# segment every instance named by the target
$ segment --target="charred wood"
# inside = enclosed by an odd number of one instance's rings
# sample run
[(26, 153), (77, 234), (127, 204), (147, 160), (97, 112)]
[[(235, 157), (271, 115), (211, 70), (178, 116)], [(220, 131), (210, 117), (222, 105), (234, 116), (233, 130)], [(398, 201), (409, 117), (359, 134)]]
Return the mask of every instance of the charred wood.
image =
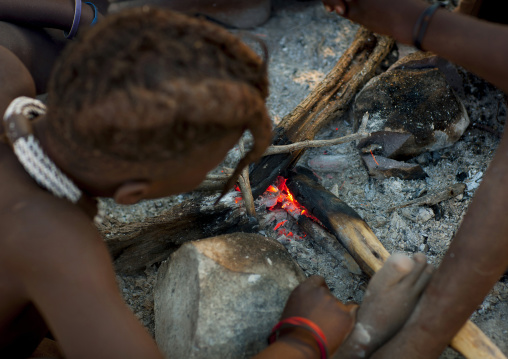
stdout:
[[(373, 34), (364, 28), (360, 28), (352, 44), (327, 76), (293, 111), (283, 118), (280, 124), (274, 131), (273, 145), (286, 145), (307, 140), (312, 140), (318, 131), (331, 120), (340, 116), (348, 110), (351, 101), (357, 92), (374, 74), (377, 67), (389, 52), (394, 42), (391, 38)], [(295, 164), (303, 153), (304, 148), (287, 154), (279, 154), (264, 158), (257, 164), (251, 168), (250, 177), (254, 197), (259, 196), (275, 179), (279, 175), (283, 174), (285, 170)]]
[[(286, 184), (298, 201), (322, 223), (327, 230), (334, 234), (337, 239), (347, 250), (356, 261), (364, 272), (371, 276), (381, 267), (390, 254), (383, 246), (367, 224), (356, 211), (343, 202), (315, 181), (307, 170), (298, 168), (289, 174)], [(479, 358), (506, 359), (504, 355), (490, 339), (472, 322), (468, 321), (453, 339), (450, 345), (456, 350), (469, 359)], [(337, 252), (333, 245), (325, 244), (332, 248), (332, 255)]]
[(205, 206), (195, 201), (187, 201), (157, 216), (141, 222), (126, 223), (114, 222), (103, 223), (99, 229), (105, 240), (114, 261), (114, 265), (117, 272), (126, 274), (142, 272), (146, 267), (164, 260), (181, 245), (185, 242), (228, 233), (241, 231), (248, 232), (252, 231), (252, 224), (243, 210), (222, 201), (216, 206)]

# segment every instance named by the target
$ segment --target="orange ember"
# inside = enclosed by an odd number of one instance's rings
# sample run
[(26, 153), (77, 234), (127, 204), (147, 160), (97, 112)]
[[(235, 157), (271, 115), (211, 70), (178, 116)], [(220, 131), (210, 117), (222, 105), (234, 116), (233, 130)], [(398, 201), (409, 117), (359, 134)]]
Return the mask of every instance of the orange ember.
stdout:
[[(301, 215), (303, 215), (317, 221), (317, 219), (313, 216), (301, 205), (297, 201), (289, 190), (286, 185), (286, 179), (280, 176), (277, 179), (275, 184), (268, 187), (264, 195), (269, 198), (267, 206), (269, 210), (273, 210), (277, 207), (283, 208), (292, 216), (296, 219)], [(287, 219), (278, 223), (273, 229), (276, 230), (287, 222)], [(286, 235), (293, 236), (293, 232), (285, 232)]]

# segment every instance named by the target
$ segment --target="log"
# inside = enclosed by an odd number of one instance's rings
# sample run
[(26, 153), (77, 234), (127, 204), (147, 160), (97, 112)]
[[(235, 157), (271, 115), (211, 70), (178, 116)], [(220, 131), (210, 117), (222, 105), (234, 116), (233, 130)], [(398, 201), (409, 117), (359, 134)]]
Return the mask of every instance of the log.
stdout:
[(206, 206), (195, 200), (189, 200), (173, 207), (169, 210), (155, 217), (149, 218), (141, 222), (123, 223), (116, 221), (103, 222), (98, 228), (106, 243), (114, 262), (115, 269), (118, 273), (127, 274), (141, 273), (148, 266), (166, 259), (185, 242), (233, 232), (253, 232), (253, 224), (245, 214), (242, 204), (234, 205), (234, 201), (226, 197), (215, 206), (211, 205)]
[[(327, 230), (334, 234), (337, 239), (347, 250), (359, 265), (364, 272), (371, 276), (383, 266), (384, 262), (390, 255), (366, 223), (357, 212), (319, 184), (310, 171), (302, 168), (297, 168), (288, 174), (286, 185), (298, 202), (320, 221)], [(488, 358), (493, 359), (506, 359), (506, 357), (488, 337), (472, 322), (468, 321), (452, 340), (450, 346), (468, 359)]]
[(338, 241), (343, 245), (365, 273), (371, 276), (383, 266), (384, 262), (390, 255), (361, 216), (344, 202), (320, 185), (317, 180), (311, 172), (304, 168), (298, 167), (288, 173), (286, 185), (298, 202), (303, 206), (314, 216), (318, 219), (327, 230), (334, 234)]
[[(331, 120), (339, 117), (347, 111), (350, 103), (355, 95), (368, 80), (374, 76), (376, 69), (392, 48), (394, 42), (391, 38), (374, 34), (361, 26), (358, 31), (352, 44), (325, 78), (292, 112), (285, 116), (274, 130), (273, 145), (289, 145), (296, 142), (312, 140), (318, 131)], [(275, 178), (296, 163), (304, 152), (304, 148), (287, 154), (281, 154), (262, 158), (260, 162), (252, 167), (250, 173), (250, 180), (253, 191), (254, 198), (262, 194)]]

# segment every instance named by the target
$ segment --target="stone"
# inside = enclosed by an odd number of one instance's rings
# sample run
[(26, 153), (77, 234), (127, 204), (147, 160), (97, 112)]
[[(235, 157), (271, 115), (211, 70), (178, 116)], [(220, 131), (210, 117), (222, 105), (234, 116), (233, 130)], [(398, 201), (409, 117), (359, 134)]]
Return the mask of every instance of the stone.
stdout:
[(378, 179), (382, 179), (390, 177), (395, 177), (407, 180), (423, 179), (429, 176), (423, 171), (421, 166), (417, 164), (409, 164), (404, 162), (391, 159), (379, 155), (374, 157), (370, 154), (362, 155), (363, 161), (371, 177)]
[(428, 151), (435, 151), (454, 144), (462, 135), (469, 124), (469, 119), (466, 111), (454, 88), (460, 89), (460, 78), (451, 64), (435, 56), (418, 52), (400, 60), (384, 73), (370, 80), (356, 97), (353, 109), (354, 124), (357, 128), (365, 114), (369, 114), (366, 131), (373, 134), (358, 143), (358, 147), (364, 155), (371, 152), (376, 155), (395, 160), (404, 160), (421, 154)]
[(333, 172), (343, 172), (350, 164), (349, 155), (318, 155), (313, 157), (308, 160), (308, 165), (311, 169), (316, 171)]
[(207, 358), (235, 359), (250, 358), (266, 347), (267, 339), (272, 327), (277, 323), (290, 293), (306, 276), (282, 245), (276, 241), (256, 234), (235, 233), (187, 243), (181, 246), (159, 269), (154, 295), (155, 305), (155, 336), (159, 347), (168, 358), (184, 358), (188, 359)]

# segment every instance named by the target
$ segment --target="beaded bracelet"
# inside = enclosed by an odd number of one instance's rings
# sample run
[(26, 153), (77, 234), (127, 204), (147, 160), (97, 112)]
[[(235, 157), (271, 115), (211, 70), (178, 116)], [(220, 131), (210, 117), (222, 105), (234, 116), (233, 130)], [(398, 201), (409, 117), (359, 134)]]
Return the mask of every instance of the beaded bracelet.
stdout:
[(320, 350), (320, 359), (328, 359), (327, 341), (325, 336), (321, 329), (316, 324), (309, 320), (305, 318), (301, 317), (290, 317), (280, 321), (273, 327), (270, 335), (268, 339), (270, 345), (278, 339), (278, 335), (280, 330), (288, 327), (297, 327), (308, 330), (312, 335), (316, 341)]
[(444, 4), (438, 2), (433, 4), (426, 8), (417, 21), (414, 28), (413, 33), (413, 43), (416, 48), (422, 50), (421, 45), (430, 20), (438, 8), (444, 6)]
[[(64, 35), (67, 39), (71, 39), (74, 38), (78, 30), (80, 21), (81, 20), (82, 6), (82, 0), (75, 0), (75, 8), (73, 21), (71, 27), (71, 28), (68, 33), (64, 31)], [(98, 10), (96, 6), (91, 2), (85, 2), (85, 4), (89, 5), (92, 9), (94, 13), (94, 17), (91, 23), (91, 27), (97, 23), (98, 17)]]

